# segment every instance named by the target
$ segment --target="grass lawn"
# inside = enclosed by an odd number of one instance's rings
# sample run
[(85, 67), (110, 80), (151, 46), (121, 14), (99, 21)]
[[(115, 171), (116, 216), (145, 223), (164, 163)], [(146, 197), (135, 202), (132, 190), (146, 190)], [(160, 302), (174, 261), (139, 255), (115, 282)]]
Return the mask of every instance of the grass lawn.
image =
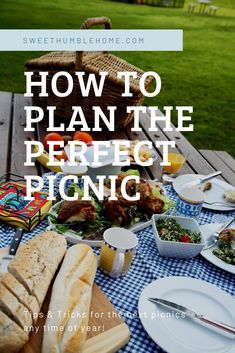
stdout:
[[(183, 9), (162, 8), (124, 3), (115, 1), (105, 0), (42, 0), (38, 1), (26, 0), (6, 0), (0, 2), (0, 27), (4, 29), (27, 28), (47, 29), (54, 28), (63, 29), (67, 28), (76, 29), (86, 17), (106, 15), (112, 19), (113, 28), (143, 29), (147, 28), (158, 29), (172, 28), (184, 30), (184, 52), (128, 52), (116, 53), (130, 62), (146, 70), (153, 70), (158, 72), (162, 79), (162, 91), (156, 98), (146, 99), (145, 103), (149, 105), (158, 105), (160, 109), (165, 105), (194, 105), (193, 121), (195, 125), (195, 131), (186, 135), (195, 147), (209, 149), (226, 150), (235, 157), (235, 102), (234, 98), (235, 74), (235, 0), (215, 0), (215, 4), (221, 7), (215, 17), (198, 15), (198, 13), (188, 14), (187, 0)], [(30, 52), (0, 52), (0, 91), (24, 92), (24, 63), (27, 59), (41, 55), (41, 53)]]

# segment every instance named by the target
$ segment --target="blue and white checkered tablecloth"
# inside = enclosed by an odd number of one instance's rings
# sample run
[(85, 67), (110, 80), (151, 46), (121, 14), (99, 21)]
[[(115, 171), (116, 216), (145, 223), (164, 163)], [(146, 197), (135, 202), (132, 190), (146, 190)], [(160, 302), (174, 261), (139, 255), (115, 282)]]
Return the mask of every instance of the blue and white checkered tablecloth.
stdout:
[[(95, 281), (100, 286), (111, 302), (121, 315), (129, 327), (131, 332), (131, 338), (128, 344), (118, 352), (125, 353), (143, 353), (162, 352), (161, 348), (153, 342), (143, 328), (138, 315), (138, 299), (144, 287), (153, 281), (160, 278), (170, 276), (182, 276), (196, 278), (206, 281), (215, 285), (234, 296), (235, 294), (235, 276), (219, 268), (208, 262), (200, 255), (195, 258), (187, 260), (172, 259), (159, 256), (155, 243), (151, 226), (137, 233), (139, 241), (138, 250), (134, 258), (132, 266), (125, 278), (113, 279), (105, 275), (98, 269)], [(217, 222), (221, 223), (225, 221), (227, 217), (235, 216), (235, 211), (227, 212), (216, 212), (203, 209), (199, 221), (200, 225)], [(9, 246), (14, 233), (14, 228), (1, 223), (0, 228), (0, 247)], [(33, 232), (24, 234), (22, 241), (25, 242), (40, 232), (45, 230), (48, 224), (45, 219)], [(171, 199), (176, 200), (176, 194), (171, 186), (166, 187), (168, 195)]]

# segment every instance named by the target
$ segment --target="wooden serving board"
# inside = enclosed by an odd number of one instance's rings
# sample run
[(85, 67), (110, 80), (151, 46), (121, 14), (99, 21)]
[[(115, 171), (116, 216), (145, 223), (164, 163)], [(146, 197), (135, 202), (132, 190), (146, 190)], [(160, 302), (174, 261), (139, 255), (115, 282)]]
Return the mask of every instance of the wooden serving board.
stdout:
[[(93, 288), (91, 304), (89, 325), (87, 335), (87, 339), (84, 346), (83, 353), (112, 353), (116, 352), (127, 343), (130, 337), (130, 332), (128, 327), (120, 317), (118, 313), (99, 287), (94, 283)], [(27, 343), (19, 353), (41, 353), (41, 349), (43, 334), (43, 326), (45, 323), (45, 317), (48, 310), (50, 299), (51, 290), (49, 290), (41, 310), (43, 314), (43, 318), (39, 318), (36, 324), (39, 328), (38, 332), (31, 332), (29, 341)], [(0, 248), (0, 259), (4, 256), (8, 254), (8, 248)]]

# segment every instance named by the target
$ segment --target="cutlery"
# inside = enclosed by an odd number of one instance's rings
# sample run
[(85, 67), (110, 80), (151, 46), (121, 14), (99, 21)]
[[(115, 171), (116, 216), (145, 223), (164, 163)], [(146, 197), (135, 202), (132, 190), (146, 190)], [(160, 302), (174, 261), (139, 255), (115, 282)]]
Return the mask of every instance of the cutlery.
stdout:
[(184, 187), (191, 187), (202, 184), (203, 183), (207, 181), (212, 179), (213, 178), (222, 174), (222, 172), (221, 171), (217, 171), (215, 172), (214, 172), (205, 176), (198, 178), (197, 179), (192, 181), (185, 184)]
[(215, 202), (217, 201), (213, 202), (208, 202), (204, 201), (204, 204), (211, 205), (217, 205), (225, 207), (235, 208), (235, 204), (233, 203), (234, 204), (230, 203), (226, 203), (221, 201), (221, 202), (219, 201)]
[(179, 312), (184, 315), (182, 318), (187, 317), (199, 323), (205, 327), (209, 328), (213, 330), (230, 338), (235, 338), (235, 327), (229, 325), (222, 322), (221, 322), (211, 319), (204, 315), (198, 314), (192, 310), (188, 308), (170, 301), (162, 299), (156, 298), (148, 298), (148, 300), (156, 304), (159, 304), (167, 308), (169, 308)]
[(11, 261), (14, 257), (16, 253), (22, 237), (23, 233), (23, 229), (21, 228), (17, 228), (17, 229), (12, 240), (11, 245), (10, 243), (9, 253), (8, 255), (2, 258), (0, 265), (0, 274), (3, 274), (7, 272), (8, 266)]
[(230, 218), (216, 231), (211, 234), (207, 239), (205, 243), (206, 244), (203, 250), (206, 250), (212, 247), (219, 239), (219, 233), (231, 224), (235, 219), (233, 216), (232, 218)]

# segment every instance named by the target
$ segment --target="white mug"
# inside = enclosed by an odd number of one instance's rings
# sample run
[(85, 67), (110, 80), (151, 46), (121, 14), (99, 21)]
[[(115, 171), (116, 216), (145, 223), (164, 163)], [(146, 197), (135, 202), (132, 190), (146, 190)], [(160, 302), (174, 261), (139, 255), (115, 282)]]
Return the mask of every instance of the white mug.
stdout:
[(107, 229), (104, 233), (103, 238), (104, 238), (101, 250), (99, 265), (102, 271), (110, 276), (115, 278), (126, 275), (131, 265), (133, 257), (135, 253), (136, 248), (138, 244), (138, 238), (134, 233), (129, 230), (122, 228), (114, 227)]

